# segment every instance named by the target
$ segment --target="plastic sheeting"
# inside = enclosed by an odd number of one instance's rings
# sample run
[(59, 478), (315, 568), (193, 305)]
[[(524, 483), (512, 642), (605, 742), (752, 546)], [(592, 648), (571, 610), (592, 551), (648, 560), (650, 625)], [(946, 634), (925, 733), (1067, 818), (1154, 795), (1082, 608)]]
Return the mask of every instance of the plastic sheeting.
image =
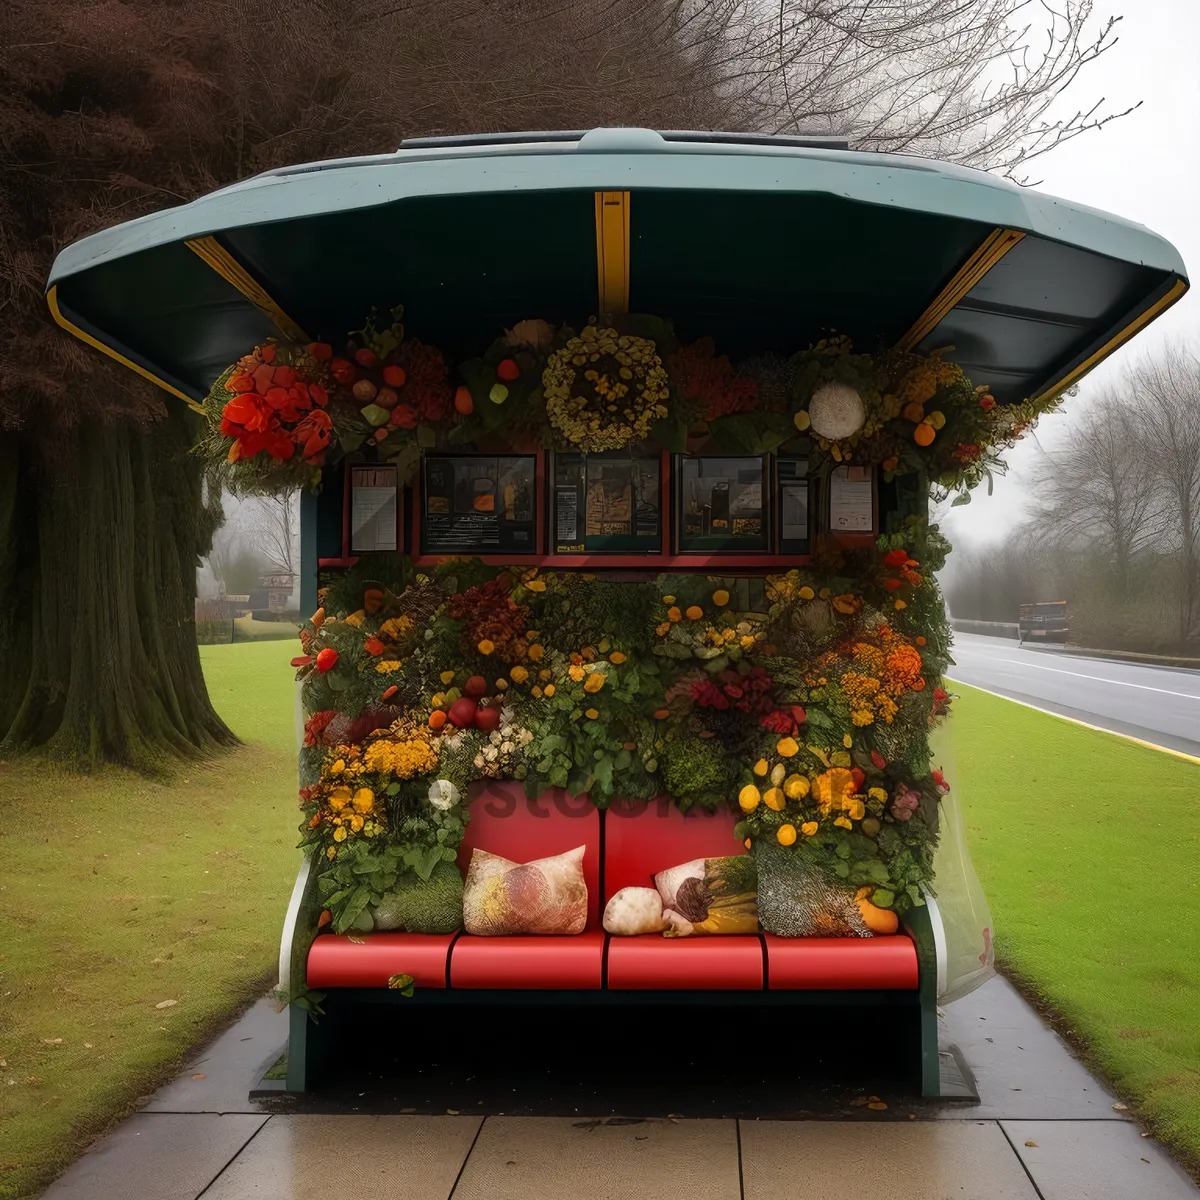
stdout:
[(951, 790), (942, 800), (940, 811), (940, 839), (934, 862), (934, 896), (929, 901), (938, 954), (938, 1002), (943, 1005), (968, 994), (995, 975), (992, 918), (969, 853), (954, 767), (953, 715), (932, 734), (933, 766), (940, 767)]

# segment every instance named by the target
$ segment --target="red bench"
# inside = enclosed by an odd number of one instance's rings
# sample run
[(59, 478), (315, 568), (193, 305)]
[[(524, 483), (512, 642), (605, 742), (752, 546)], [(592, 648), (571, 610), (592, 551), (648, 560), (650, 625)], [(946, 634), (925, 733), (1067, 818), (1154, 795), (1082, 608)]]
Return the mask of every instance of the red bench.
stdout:
[(315, 939), (308, 956), (307, 981), (309, 988), (385, 987), (391, 975), (411, 974), (418, 988), (521, 990), (686, 990), (690, 991), (837, 990), (917, 990), (918, 961), (915, 943), (909, 934), (868, 938), (780, 938), (772, 935), (666, 938), (659, 934), (613, 938), (601, 928), (603, 904), (625, 886), (651, 886), (654, 873), (695, 858), (742, 854), (732, 813), (683, 815), (666, 801), (600, 812), (588, 800), (553, 791), (528, 801), (518, 785), (503, 783), (485, 787), (471, 805), (472, 818), (458, 860), (464, 872), (476, 845), (517, 862), (547, 857), (585, 844), (584, 870), (589, 890), (588, 926), (582, 934), (566, 937), (493, 937), (376, 933), (355, 938), (324, 934)]
[[(397, 974), (412, 975), (417, 991), (402, 1003), (516, 1001), (553, 991), (564, 1001), (681, 1003), (708, 1000), (723, 1003), (901, 1003), (918, 1013), (924, 1087), (929, 1094), (937, 1064), (932, 954), (923, 952), (920, 922), (893, 937), (784, 939), (771, 935), (668, 938), (655, 934), (631, 937), (609, 936), (600, 925), (604, 903), (624, 886), (651, 886), (654, 873), (696, 858), (743, 853), (732, 814), (680, 813), (666, 800), (600, 812), (588, 800), (553, 791), (529, 801), (518, 783), (493, 783), (483, 787), (470, 804), (472, 817), (458, 860), (464, 872), (476, 846), (521, 863), (586, 845), (584, 870), (589, 892), (588, 924), (583, 934), (563, 937), (480, 937), (462, 933), (442, 936), (375, 932), (353, 938), (324, 933), (314, 938), (307, 955), (306, 987), (326, 993), (325, 1008), (341, 1010), (348, 1001), (400, 999), (386, 987)], [(302, 1013), (294, 1018), (288, 1090), (305, 1090), (311, 1083), (314, 1028)]]

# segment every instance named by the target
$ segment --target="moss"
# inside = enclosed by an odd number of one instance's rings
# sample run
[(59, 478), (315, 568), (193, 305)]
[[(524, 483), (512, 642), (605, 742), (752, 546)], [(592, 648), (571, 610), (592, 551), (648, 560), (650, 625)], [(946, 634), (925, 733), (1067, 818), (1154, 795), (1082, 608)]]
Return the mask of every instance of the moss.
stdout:
[(434, 869), (428, 882), (409, 872), (398, 880), (394, 891), (383, 898), (374, 910), (375, 928), (427, 934), (445, 934), (455, 932), (462, 927), (463, 880), (455, 863), (440, 863)]

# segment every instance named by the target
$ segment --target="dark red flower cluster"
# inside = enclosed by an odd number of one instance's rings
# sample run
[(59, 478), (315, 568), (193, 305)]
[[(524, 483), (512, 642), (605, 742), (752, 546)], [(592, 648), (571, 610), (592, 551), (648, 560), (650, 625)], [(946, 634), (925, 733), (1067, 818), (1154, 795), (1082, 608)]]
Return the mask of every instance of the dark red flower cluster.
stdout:
[[(234, 439), (228, 455), (231, 463), (263, 453), (279, 461), (291, 459), (298, 449), (308, 463), (319, 466), (332, 437), (332, 422), (326, 409), (329, 399), (328, 391), (312, 372), (276, 362), (276, 347), (268, 342), (241, 360), (224, 387), (233, 397), (223, 406), (220, 432)], [(306, 349), (314, 365), (328, 355), (329, 347), (315, 342)]]
[(689, 690), (690, 698), (701, 707), (724, 711), (732, 708), (745, 713), (761, 712), (770, 706), (770, 693), (774, 682), (764, 669), (755, 666), (747, 675), (732, 669), (722, 672), (713, 679), (704, 679), (693, 682)]
[(703, 338), (690, 345), (681, 347), (670, 356), (669, 363), (672, 381), (683, 398), (701, 406), (706, 420), (711, 421), (722, 416), (754, 409), (759, 387), (754, 379), (737, 374), (728, 357), (715, 355), (715, 344), (711, 338)]
[(952, 452), (953, 457), (964, 465), (969, 465), (977, 461), (981, 457), (982, 451), (980, 445), (973, 443), (960, 443)]
[(525, 657), (528, 647), (524, 637), (527, 609), (513, 601), (506, 586), (497, 578), (449, 598), (446, 612), (452, 619), (465, 622), (462, 640), (464, 652), (474, 655), (480, 642), (491, 642), (498, 657), (510, 663), (521, 661)]
[(931, 717), (936, 718), (944, 714), (948, 709), (951, 698), (950, 692), (943, 688), (938, 686), (933, 689), (933, 706), (931, 712)]
[(319, 711), (313, 714), (305, 724), (304, 731), (304, 743), (308, 746), (322, 744), (324, 740), (323, 736), (328, 725), (338, 715), (335, 709)]

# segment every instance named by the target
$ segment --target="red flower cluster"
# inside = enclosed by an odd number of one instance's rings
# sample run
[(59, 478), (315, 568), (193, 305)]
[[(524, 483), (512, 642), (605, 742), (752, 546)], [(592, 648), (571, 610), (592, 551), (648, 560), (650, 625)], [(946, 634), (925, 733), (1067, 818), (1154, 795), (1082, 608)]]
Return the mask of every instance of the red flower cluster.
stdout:
[(732, 669), (722, 672), (712, 680), (704, 679), (693, 682), (689, 690), (690, 698), (701, 707), (724, 711), (732, 708), (745, 713), (759, 712), (770, 705), (770, 692), (774, 682), (764, 669), (756, 667), (744, 675)]
[(807, 722), (807, 714), (803, 707), (798, 705), (794, 705), (788, 710), (776, 709), (765, 714), (760, 721), (760, 725), (771, 732), (781, 736), (789, 736), (797, 732), (801, 726)]
[[(332, 422), (326, 410), (329, 398), (326, 388), (314, 379), (304, 379), (295, 366), (276, 363), (276, 347), (268, 342), (241, 360), (224, 387), (233, 397), (223, 406), (220, 430), (223, 435), (235, 439), (228, 455), (230, 463), (265, 452), (276, 460), (291, 460), (298, 447), (306, 462), (320, 466), (332, 436)], [(329, 356), (329, 347), (315, 342), (307, 348), (309, 356), (318, 362)]]
[(933, 706), (931, 712), (931, 718), (936, 718), (945, 713), (948, 709), (951, 698), (951, 694), (944, 688), (938, 686), (933, 689)]
[(910, 558), (907, 551), (899, 547), (887, 552), (883, 558), (883, 565), (896, 574), (884, 577), (883, 584), (888, 591), (897, 591), (906, 584), (912, 587), (919, 587), (923, 579), (915, 569), (920, 564), (914, 559)]
[(750, 377), (737, 375), (727, 356), (716, 357), (712, 338), (703, 338), (693, 344), (679, 348), (670, 358), (669, 363), (673, 382), (683, 398), (703, 406), (705, 420), (712, 421), (722, 416), (753, 409), (758, 392), (757, 382)]
[(952, 452), (953, 457), (964, 465), (969, 465), (975, 462), (981, 457), (982, 451), (980, 445), (973, 443), (960, 443)]

